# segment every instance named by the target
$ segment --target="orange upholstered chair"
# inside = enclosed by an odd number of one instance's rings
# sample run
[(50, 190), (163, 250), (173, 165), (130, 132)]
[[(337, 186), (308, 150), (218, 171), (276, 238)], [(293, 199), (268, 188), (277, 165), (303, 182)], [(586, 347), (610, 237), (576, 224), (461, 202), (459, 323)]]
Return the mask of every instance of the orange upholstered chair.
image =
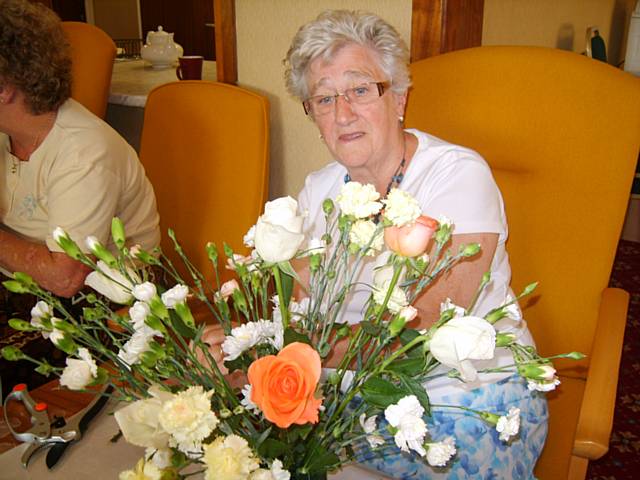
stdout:
[(589, 460), (600, 458), (607, 451), (611, 430), (620, 358), (629, 294), (619, 289), (607, 287), (640, 146), (640, 79), (607, 65), (573, 53), (537, 47), (483, 47), (453, 52), (416, 62), (410, 66), (414, 85), (409, 95), (406, 124), (478, 151), (488, 161), (504, 197), (509, 226), (507, 247), (512, 267), (515, 292), (531, 281), (541, 281), (533, 298), (523, 303), (524, 313), (541, 353), (546, 355), (577, 350), (589, 356), (582, 362), (557, 362), (562, 384), (558, 390), (548, 395), (551, 419), (548, 441), (536, 468), (536, 475), (543, 480), (584, 478)]
[(80, 22), (62, 22), (62, 27), (71, 46), (73, 84), (72, 85), (72, 97), (100, 118), (104, 118), (109, 94), (113, 64), (116, 54), (115, 43), (104, 31), (93, 25)]
[(256, 221), (267, 198), (269, 170), (269, 105), (265, 97), (241, 88), (221, 83), (202, 81), (183, 81), (162, 85), (151, 91), (146, 104), (141, 142), (140, 158), (154, 187), (161, 220), (163, 251), (176, 263), (181, 264), (166, 230), (172, 228), (188, 256), (196, 267), (210, 279), (212, 271), (205, 249), (206, 242), (213, 241), (221, 252), (224, 241), (240, 253), (247, 253), (243, 243), (243, 236)]

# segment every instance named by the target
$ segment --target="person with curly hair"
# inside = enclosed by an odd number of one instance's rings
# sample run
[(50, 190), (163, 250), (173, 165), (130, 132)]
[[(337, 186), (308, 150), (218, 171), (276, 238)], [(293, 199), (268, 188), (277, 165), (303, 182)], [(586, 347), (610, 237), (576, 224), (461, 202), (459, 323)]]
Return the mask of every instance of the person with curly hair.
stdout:
[(67, 256), (55, 242), (52, 231), (60, 226), (84, 249), (86, 236), (93, 235), (111, 250), (116, 249), (110, 240), (111, 219), (117, 216), (124, 222), (129, 240), (149, 251), (160, 243), (159, 221), (153, 189), (133, 148), (109, 126), (71, 98), (71, 59), (68, 45), (58, 17), (43, 5), (22, 0), (0, 0), (0, 268), (6, 272), (20, 271), (29, 274), (44, 288), (60, 296), (69, 297), (81, 290), (89, 268)]

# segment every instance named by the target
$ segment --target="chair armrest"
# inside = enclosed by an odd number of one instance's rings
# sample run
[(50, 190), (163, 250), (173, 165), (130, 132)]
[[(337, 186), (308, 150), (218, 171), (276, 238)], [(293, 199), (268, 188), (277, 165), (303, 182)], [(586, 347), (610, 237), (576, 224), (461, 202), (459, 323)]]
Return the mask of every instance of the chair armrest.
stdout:
[(600, 458), (608, 451), (613, 419), (620, 362), (629, 301), (629, 295), (626, 291), (616, 288), (606, 288), (602, 295), (597, 325), (591, 352), (588, 374), (574, 442), (573, 454), (592, 460)]

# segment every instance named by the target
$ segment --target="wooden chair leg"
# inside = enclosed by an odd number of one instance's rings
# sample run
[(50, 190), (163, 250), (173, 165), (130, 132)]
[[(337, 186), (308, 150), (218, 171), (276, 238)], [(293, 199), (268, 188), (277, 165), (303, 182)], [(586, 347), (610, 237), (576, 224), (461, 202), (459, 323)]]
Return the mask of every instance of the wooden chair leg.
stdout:
[(588, 459), (572, 455), (570, 463), (568, 475), (567, 480), (585, 480), (586, 476), (588, 464)]

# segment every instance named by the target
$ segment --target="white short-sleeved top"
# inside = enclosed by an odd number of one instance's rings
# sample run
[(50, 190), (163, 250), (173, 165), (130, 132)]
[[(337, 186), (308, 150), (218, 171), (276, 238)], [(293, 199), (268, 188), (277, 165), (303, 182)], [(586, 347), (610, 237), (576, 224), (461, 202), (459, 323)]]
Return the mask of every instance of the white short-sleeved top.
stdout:
[(160, 240), (159, 221), (154, 192), (134, 149), (108, 125), (70, 98), (59, 108), (54, 125), (42, 143), (26, 162), (20, 161), (10, 153), (10, 138), (0, 132), (0, 222), (27, 239), (46, 244), (51, 251), (62, 251), (51, 236), (55, 227), (60, 226), (84, 249), (86, 236), (93, 235), (113, 251), (115, 247), (110, 238), (111, 219), (116, 215), (124, 222), (129, 244), (138, 244), (147, 251), (158, 245)]
[[(486, 161), (477, 153), (467, 148), (452, 144), (418, 130), (410, 129), (406, 131), (418, 138), (418, 147), (408, 167), (399, 188), (412, 194), (420, 204), (424, 214), (437, 219), (444, 216), (454, 223), (454, 234), (475, 233), (498, 233), (498, 242), (491, 268), (491, 281), (478, 300), (474, 314), (482, 316), (492, 309), (504, 303), (508, 295), (512, 295), (509, 285), (511, 277), (511, 272), (505, 246), (508, 230), (502, 197)], [(322, 169), (312, 173), (306, 178), (305, 185), (298, 198), (300, 211), (307, 212), (305, 227), (308, 236), (319, 238), (325, 233), (325, 221), (321, 203), (327, 198), (335, 199), (344, 183), (346, 168), (335, 161)], [(371, 284), (375, 262), (374, 258), (365, 261), (355, 281), (360, 283), (354, 289), (346, 303), (343, 320), (352, 324), (359, 322), (370, 290), (365, 284)], [(504, 319), (497, 326), (502, 331), (510, 331), (516, 334), (522, 343), (529, 344), (534, 343), (523, 320)], [(506, 365), (512, 362), (511, 355), (505, 351), (487, 365)], [(474, 382), (466, 388), (478, 386), (485, 382)], [(446, 385), (451, 386), (451, 381), (445, 381)]]

